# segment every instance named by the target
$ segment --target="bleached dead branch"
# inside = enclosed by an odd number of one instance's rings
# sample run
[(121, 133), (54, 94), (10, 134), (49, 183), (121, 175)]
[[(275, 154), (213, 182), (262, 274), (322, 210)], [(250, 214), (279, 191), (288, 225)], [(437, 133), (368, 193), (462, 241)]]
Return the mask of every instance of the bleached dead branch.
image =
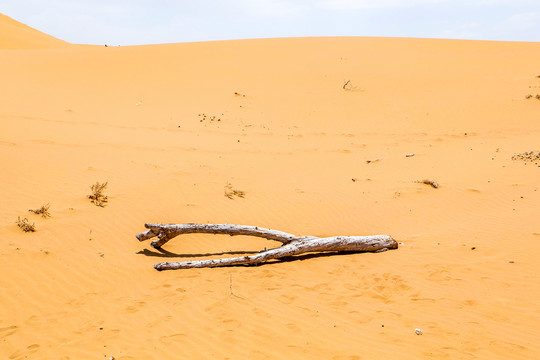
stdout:
[(152, 247), (159, 248), (173, 238), (181, 234), (200, 233), (223, 234), (232, 236), (241, 235), (256, 236), (283, 243), (281, 247), (265, 250), (257, 254), (239, 257), (219, 259), (189, 261), (179, 262), (163, 262), (154, 265), (156, 269), (163, 270), (241, 265), (254, 265), (275, 259), (312, 252), (354, 252), (358, 251), (369, 252), (378, 252), (398, 248), (398, 243), (388, 235), (354, 236), (338, 236), (322, 238), (311, 236), (303, 236), (299, 237), (291, 234), (275, 230), (252, 226), (228, 224), (144, 224), (148, 231), (136, 235), (138, 240), (142, 241), (157, 237), (158, 239), (151, 242)]

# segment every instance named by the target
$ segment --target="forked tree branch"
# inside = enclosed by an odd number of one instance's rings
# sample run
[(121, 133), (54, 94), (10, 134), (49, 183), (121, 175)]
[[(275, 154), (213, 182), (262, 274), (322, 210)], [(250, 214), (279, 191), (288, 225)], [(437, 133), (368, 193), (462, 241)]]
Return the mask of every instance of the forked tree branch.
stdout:
[(298, 237), (288, 233), (259, 227), (229, 224), (144, 224), (148, 231), (135, 235), (140, 242), (157, 236), (158, 240), (153, 241), (151, 245), (157, 249), (173, 238), (181, 234), (198, 233), (226, 234), (231, 236), (244, 235), (260, 237), (281, 242), (283, 246), (276, 248), (262, 251), (258, 254), (247, 256), (219, 259), (176, 262), (165, 262), (159, 263), (154, 266), (157, 270), (162, 270), (243, 265), (256, 265), (274, 259), (311, 252), (319, 252), (358, 251), (375, 252), (398, 248), (398, 243), (388, 235), (356, 236), (339, 236), (322, 238), (310, 236)]

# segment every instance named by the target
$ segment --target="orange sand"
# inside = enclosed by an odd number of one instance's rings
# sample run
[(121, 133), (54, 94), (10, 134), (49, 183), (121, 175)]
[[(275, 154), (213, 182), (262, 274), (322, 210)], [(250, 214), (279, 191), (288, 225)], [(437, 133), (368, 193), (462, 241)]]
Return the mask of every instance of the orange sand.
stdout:
[[(515, 153), (540, 149), (540, 100), (524, 98), (540, 92), (540, 43), (374, 38), (317, 38), (256, 40), (117, 47), (69, 45), (0, 16), (0, 152), (2, 200), (0, 210), (0, 359), (27, 359), (261, 359), (532, 359), (540, 357), (540, 288), (537, 262), (540, 255), (540, 164), (510, 160)], [(157, 272), (153, 263), (274, 246), (271, 242), (247, 237), (188, 235), (172, 240), (161, 253), (134, 238), (146, 222), (200, 222), (256, 225), (307, 236), (390, 234), (403, 245), (396, 251), (319, 257), (259, 266)], [(94, 207), (86, 197), (95, 181), (108, 181), (109, 206)], [(37, 233), (23, 233), (15, 224), (18, 215), (36, 223)], [(223, 195), (226, 183), (246, 192), (245, 198), (229, 199)], [(52, 218), (44, 219), (27, 211), (50, 202)], [(438, 190), (415, 181), (428, 178), (440, 183)], [(348, 79), (352, 88), (341, 88)]]

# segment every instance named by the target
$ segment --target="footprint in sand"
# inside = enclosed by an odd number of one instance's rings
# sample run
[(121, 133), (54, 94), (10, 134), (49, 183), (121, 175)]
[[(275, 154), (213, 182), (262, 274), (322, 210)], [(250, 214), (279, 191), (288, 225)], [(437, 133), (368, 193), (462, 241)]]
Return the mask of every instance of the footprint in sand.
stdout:
[(297, 297), (296, 296), (286, 295), (285, 294), (280, 296), (280, 302), (284, 303), (285, 304), (291, 304), (295, 301)]
[(408, 285), (402, 277), (398, 275), (393, 275), (388, 273), (384, 273), (381, 277), (377, 277), (373, 278), (374, 284), (370, 288), (368, 295), (373, 298), (384, 300), (385, 302), (390, 303), (394, 301), (390, 299), (396, 295), (411, 292), (412, 288)]
[(15, 352), (9, 356), (9, 359), (20, 359), (27, 358), (27, 356), (35, 352), (39, 349), (40, 345), (38, 344), (33, 344), (28, 346), (25, 350), (19, 350)]
[(251, 312), (259, 316), (264, 318), (265, 319), (270, 319), (274, 316), (269, 313), (259, 308), (255, 307), (254, 306), (251, 310)]
[(179, 334), (176, 334), (165, 336), (160, 337), (160, 342), (167, 345), (175, 342), (179, 342), (183, 341), (184, 338), (185, 340), (186, 335), (182, 333), (177, 333)]
[(139, 301), (134, 305), (132, 305), (125, 308), (126, 311), (130, 313), (134, 313), (139, 311), (139, 310), (147, 303), (143, 301)]
[(286, 325), (288, 329), (296, 333), (300, 333), (301, 332), (301, 328), (295, 324), (293, 323), (289, 323)]
[(2, 339), (9, 336), (14, 334), (17, 331), (18, 327), (14, 325), (12, 326), (11, 326), (0, 328), (0, 339)]

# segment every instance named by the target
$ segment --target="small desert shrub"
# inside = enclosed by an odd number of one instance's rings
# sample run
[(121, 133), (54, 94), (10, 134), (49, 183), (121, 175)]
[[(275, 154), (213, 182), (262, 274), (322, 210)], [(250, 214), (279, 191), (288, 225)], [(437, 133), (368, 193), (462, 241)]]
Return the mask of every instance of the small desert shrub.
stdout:
[(233, 185), (229, 183), (225, 184), (224, 195), (230, 199), (234, 199), (234, 196), (242, 198), (246, 197), (245, 196), (245, 192), (241, 190), (235, 189), (231, 186)]
[(516, 160), (527, 161), (533, 162), (540, 161), (540, 150), (539, 152), (529, 151), (530, 152), (525, 152), (516, 154), (512, 156), (512, 160)]
[(28, 211), (32, 212), (35, 214), (40, 215), (44, 218), (51, 217), (50, 213), (49, 212), (50, 204), (47, 204), (37, 209), (29, 209)]
[(29, 220), (26, 218), (21, 219), (19, 216), (17, 222), (17, 225), (22, 231), (27, 232), (35, 232), (35, 225), (34, 223), (30, 224)]
[(97, 182), (91, 186), (92, 195), (88, 195), (88, 197), (91, 201), (93, 203), (97, 206), (104, 207), (108, 201), (108, 197), (107, 196), (103, 194), (103, 192), (107, 186), (108, 182), (101, 183)]
[(527, 99), (530, 99), (534, 96), (532, 94), (528, 94), (524, 97)]
[[(208, 115), (204, 113), (198, 114), (199, 117), (199, 121), (202, 122), (209, 120), (211, 122), (217, 121), (220, 122), (221, 120), (222, 119), (217, 117), (219, 116), (213, 115)], [(223, 113), (220, 115), (224, 115), (224, 113)]]
[(438, 183), (433, 180), (428, 179), (424, 179), (422, 180), (416, 181), (417, 183), (421, 183), (432, 186), (433, 188), (437, 188), (439, 187)]

